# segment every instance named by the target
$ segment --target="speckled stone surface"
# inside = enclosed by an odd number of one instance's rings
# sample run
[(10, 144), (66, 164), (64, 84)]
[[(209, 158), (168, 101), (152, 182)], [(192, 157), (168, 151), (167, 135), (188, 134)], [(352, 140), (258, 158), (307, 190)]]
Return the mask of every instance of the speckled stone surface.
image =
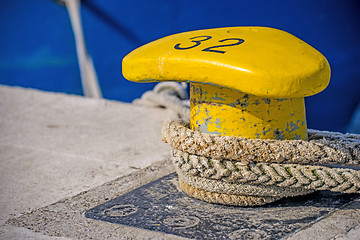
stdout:
[[(329, 218), (358, 197), (358, 195), (340, 194), (328, 192), (318, 192), (302, 197), (284, 199), (262, 207), (249, 208), (233, 207), (207, 203), (192, 198), (183, 193), (178, 186), (177, 180), (171, 161), (161, 161), (147, 168), (133, 173), (72, 197), (9, 220), (6, 224), (18, 227), (23, 227), (48, 236), (65, 237), (71, 239), (201, 239), (274, 239), (287, 238), (306, 230), (311, 232), (307, 235), (315, 234), (310, 231), (313, 224), (318, 224)], [(350, 222), (348, 226), (353, 226), (358, 222)], [(331, 233), (331, 223), (326, 223)], [(304, 235), (300, 235), (298, 239), (303, 239)], [(357, 210), (352, 214), (359, 214)]]
[(292, 234), (297, 230), (314, 222), (340, 207), (352, 201), (358, 195), (339, 194), (328, 192), (317, 192), (306, 196), (284, 199), (262, 207), (233, 207), (207, 203), (187, 196), (178, 187), (176, 174), (173, 173), (143, 186), (130, 192), (89, 210), (85, 213), (86, 217), (94, 219), (177, 235), (189, 238), (202, 239), (279, 239)]

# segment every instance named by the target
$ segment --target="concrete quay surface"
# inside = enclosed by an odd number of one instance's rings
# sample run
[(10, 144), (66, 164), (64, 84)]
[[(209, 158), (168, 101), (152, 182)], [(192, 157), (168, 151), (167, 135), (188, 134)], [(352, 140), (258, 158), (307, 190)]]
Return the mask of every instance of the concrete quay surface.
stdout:
[[(169, 174), (174, 171), (170, 159), (170, 147), (161, 141), (160, 131), (163, 123), (168, 120), (169, 114), (165, 109), (150, 108), (112, 101), (91, 99), (75, 96), (14, 87), (0, 86), (0, 226), (0, 239), (186, 239), (172, 234), (85, 218), (84, 212), (92, 208), (147, 184)], [(360, 239), (360, 201), (358, 196), (350, 201), (283, 237), (287, 239)], [(274, 239), (270, 236), (252, 235), (252, 239)], [(244, 236), (230, 237), (228, 239), (244, 239)]]

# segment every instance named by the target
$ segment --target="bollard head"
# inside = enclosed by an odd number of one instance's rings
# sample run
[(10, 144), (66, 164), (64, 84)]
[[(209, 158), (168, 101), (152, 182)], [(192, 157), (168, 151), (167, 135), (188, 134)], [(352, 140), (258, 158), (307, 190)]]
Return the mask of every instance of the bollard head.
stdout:
[(140, 47), (129, 54), (123, 60), (123, 74), (127, 80), (138, 82), (182, 81), (192, 83), (191, 98), (191, 128), (204, 132), (225, 135), (232, 135), (253, 138), (288, 139), (307, 139), (307, 133), (304, 102), (303, 97), (313, 95), (323, 90), (328, 85), (330, 78), (330, 67), (325, 57), (312, 47), (295, 36), (277, 29), (262, 27), (229, 27), (187, 32), (168, 36)]
[(123, 73), (125, 78), (131, 81), (140, 82), (167, 81), (181, 81), (214, 85), (232, 89), (257, 96), (275, 98), (293, 98), (309, 96), (317, 93), (325, 89), (329, 82), (330, 76), (330, 67), (325, 57), (312, 47), (298, 38), (286, 32), (272, 28), (260, 27), (230, 27), (187, 32), (168, 36), (145, 45), (128, 54), (123, 60)]

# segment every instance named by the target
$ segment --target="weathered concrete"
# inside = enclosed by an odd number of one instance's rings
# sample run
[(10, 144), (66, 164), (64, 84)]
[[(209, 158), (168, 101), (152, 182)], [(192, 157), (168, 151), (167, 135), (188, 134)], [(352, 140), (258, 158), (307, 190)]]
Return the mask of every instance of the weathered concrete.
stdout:
[[(173, 172), (173, 167), (169, 160), (169, 146), (161, 142), (160, 131), (162, 123), (168, 118), (167, 110), (140, 107), (111, 101), (88, 99), (76, 96), (72, 96), (2, 86), (0, 90), (0, 217), (0, 239), (124, 239), (183, 239), (178, 236), (85, 218), (84, 212), (96, 206)], [(342, 208), (335, 208), (310, 224), (305, 224), (288, 239), (357, 239), (360, 234), (360, 214), (359, 199)]]
[[(58, 202), (11, 219), (6, 223), (11, 226), (24, 227), (51, 236), (62, 236), (71, 239), (180, 239), (185, 235), (194, 237), (194, 234), (198, 233), (197, 239), (219, 239), (219, 235), (228, 239), (280, 239), (281, 237), (299, 239), (331, 239), (336, 236), (341, 236), (345, 239), (357, 239), (359, 217), (358, 200), (351, 203), (343, 208), (338, 208), (347, 202), (346, 196), (339, 196), (339, 194), (320, 193), (310, 195), (305, 198), (290, 199), (259, 208), (241, 208), (210, 204), (193, 199), (180, 191), (176, 180), (168, 175), (167, 180), (160, 182), (156, 180), (173, 171), (173, 164), (167, 160), (154, 163), (149, 167), (119, 178), (72, 197), (63, 199)], [(118, 224), (86, 218), (84, 214), (94, 207), (104, 203), (108, 206), (103, 209), (110, 209), (108, 201), (117, 197), (121, 198), (127, 194), (125, 205), (137, 205), (139, 215), (131, 220), (131, 214), (126, 217), (129, 221), (114, 218), (113, 220), (124, 224)], [(343, 211), (345, 217), (351, 217), (355, 219), (348, 219), (343, 223), (338, 221), (334, 216)], [(169, 225), (168, 219), (177, 218), (175, 225)], [(144, 198), (142, 204), (139, 198), (142, 194)], [(121, 199), (114, 204), (124, 204)], [(157, 206), (150, 202), (161, 202)], [(157, 227), (158, 231), (148, 231), (152, 229)], [(148, 208), (151, 212), (143, 212)], [(297, 228), (298, 232), (291, 236)], [(198, 221), (192, 225), (194, 219)], [(143, 186), (149, 182), (152, 184)], [(143, 188), (139, 193), (139, 187)], [(325, 227), (321, 226), (324, 221)], [(212, 238), (205, 238), (212, 235)]]
[(360, 239), (360, 200), (358, 199), (345, 207), (334, 212), (329, 216), (325, 218), (320, 221), (316, 222), (310, 227), (296, 233), (292, 236), (287, 239), (290, 240), (313, 239), (323, 240), (330, 239)]
[[(139, 107), (128, 104), (103, 100), (97, 100), (61, 94), (57, 94), (2, 86), (0, 90), (0, 183), (0, 224), (3, 225), (9, 218), (53, 203), (66, 197), (72, 196), (100, 185), (108, 181), (128, 174), (138, 169), (144, 168), (156, 161), (167, 159), (169, 154), (169, 147), (161, 141), (160, 130), (163, 122), (167, 115), (166, 110)], [(11, 235), (1, 230), (0, 237), (4, 234)]]
[(163, 239), (183, 239), (183, 238), (154, 231), (149, 231), (144, 229), (136, 228), (89, 219), (84, 217), (84, 212), (91, 208), (154, 180), (173, 171), (173, 167), (170, 161), (160, 161), (143, 170), (139, 170), (128, 175), (109, 182), (85, 192), (83, 192), (73, 197), (65, 198), (54, 204), (35, 210), (31, 212), (9, 220), (6, 224), (28, 228), (36, 232), (40, 232), (52, 236), (60, 236), (67, 237), (71, 239)]

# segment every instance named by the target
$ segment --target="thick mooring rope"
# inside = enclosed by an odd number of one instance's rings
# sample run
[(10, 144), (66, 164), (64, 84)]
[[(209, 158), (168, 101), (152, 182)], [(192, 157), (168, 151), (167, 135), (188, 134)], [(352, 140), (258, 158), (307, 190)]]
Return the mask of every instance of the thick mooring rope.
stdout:
[(165, 124), (162, 130), (163, 141), (170, 143), (173, 148), (188, 152), (188, 153), (216, 159), (225, 159), (243, 162), (244, 163), (257, 162), (280, 163), (309, 164), (335, 164), (360, 165), (360, 135), (356, 134), (348, 134), (334, 133), (322, 131), (309, 130), (309, 141), (299, 140), (289, 140), (249, 139), (241, 137), (223, 136), (203, 133), (191, 130), (188, 123), (181, 121), (172, 121)]
[(174, 150), (174, 161), (178, 168), (192, 176), (199, 176), (208, 179), (219, 180), (231, 183), (249, 183), (259, 185), (272, 185), (282, 187), (291, 187), (302, 188), (310, 190), (329, 190), (337, 192), (352, 193), (360, 193), (360, 171), (349, 169), (337, 168), (333, 168), (318, 166), (294, 164), (278, 164), (260, 163), (244, 165), (237, 164), (240, 162), (225, 160), (217, 160), (190, 154), (178, 150)]
[(180, 180), (185, 183), (194, 187), (211, 192), (222, 193), (237, 195), (259, 196), (272, 197), (276, 196), (277, 197), (295, 196), (312, 192), (312, 191), (294, 187), (280, 187), (273, 185), (267, 186), (250, 184), (246, 183), (241, 183), (241, 185), (220, 180), (212, 180), (207, 178), (196, 176), (191, 175), (184, 171), (184, 172), (180, 169), (178, 169), (177, 172)]
[(188, 96), (186, 90), (187, 86), (186, 84), (182, 84), (175, 82), (163, 82), (157, 84), (153, 90), (146, 91), (141, 97), (140, 99), (136, 99), (132, 102), (137, 105), (141, 105), (149, 107), (163, 107), (169, 110), (173, 115), (177, 115), (176, 119), (179, 118), (185, 120), (189, 120), (190, 112)]
[[(360, 193), (360, 171), (352, 169), (349, 165), (359, 165), (360, 159), (360, 135), (335, 133), (309, 130), (309, 141), (297, 140), (265, 140), (209, 134), (191, 130), (188, 123), (177, 121), (171, 121), (164, 125), (162, 133), (164, 141), (170, 143), (173, 148), (173, 160), (177, 169), (181, 188), (189, 195), (202, 200), (215, 203), (243, 206), (249, 206), (260, 205), (275, 201), (283, 197), (302, 195), (315, 190), (328, 190), (347, 193)], [(335, 164), (340, 167), (319, 166)]]

